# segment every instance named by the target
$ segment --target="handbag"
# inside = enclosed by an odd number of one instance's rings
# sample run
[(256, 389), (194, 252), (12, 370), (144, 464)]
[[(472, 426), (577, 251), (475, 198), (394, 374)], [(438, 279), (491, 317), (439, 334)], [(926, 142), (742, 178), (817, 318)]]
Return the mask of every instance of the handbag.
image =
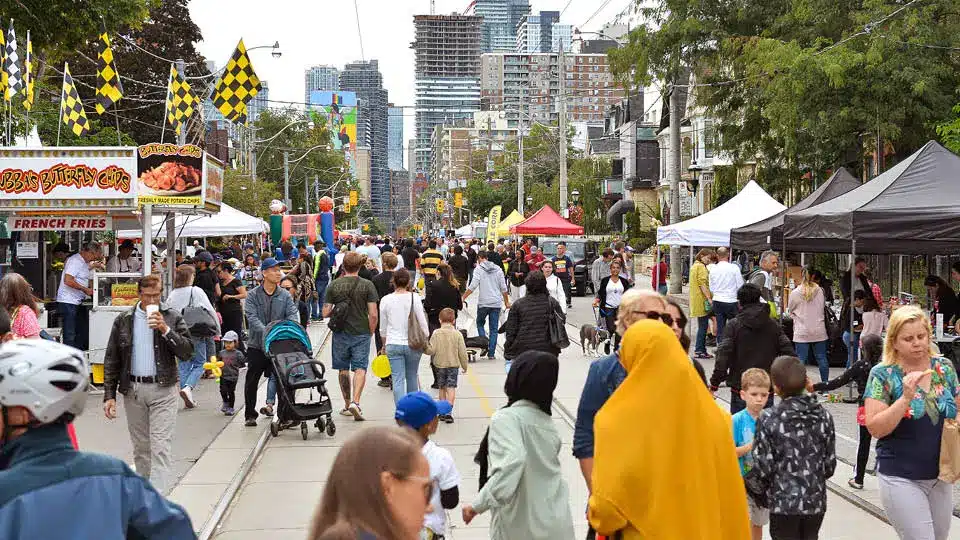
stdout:
[(211, 337), (216, 335), (218, 327), (217, 321), (214, 315), (202, 307), (194, 304), (194, 290), (191, 288), (189, 302), (182, 312), (182, 316), (187, 326), (192, 337)]
[(553, 346), (560, 349), (564, 349), (570, 346), (569, 338), (565, 329), (565, 315), (549, 306), (547, 317), (550, 342)]
[(960, 479), (960, 423), (955, 419), (945, 419), (942, 430), (940, 455), (939, 462), (939, 474), (938, 479), (951, 484)]
[(416, 315), (414, 307), (414, 298), (415, 294), (411, 292), (411, 300), (410, 311), (408, 317), (408, 345), (412, 350), (423, 351), (426, 347), (428, 338), (424, 332)]

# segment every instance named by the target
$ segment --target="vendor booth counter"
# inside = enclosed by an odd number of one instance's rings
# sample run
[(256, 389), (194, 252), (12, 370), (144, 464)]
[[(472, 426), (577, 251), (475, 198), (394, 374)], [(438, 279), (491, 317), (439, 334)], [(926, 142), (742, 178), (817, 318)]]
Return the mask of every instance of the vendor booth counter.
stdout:
[[(56, 296), (62, 274), (62, 261), (53, 259), (53, 244), (65, 241), (73, 254), (89, 241), (98, 239), (112, 254), (116, 252), (116, 231), (125, 227), (139, 228), (145, 238), (152, 239), (152, 216), (164, 214), (170, 225), (166, 239), (170, 246), (176, 241), (174, 222), (177, 214), (209, 214), (219, 212), (222, 198), (223, 165), (195, 145), (152, 144), (139, 147), (88, 147), (0, 148), (0, 220), (10, 238), (0, 238), (0, 274), (13, 271), (24, 275), (46, 307), (40, 318), (41, 324), (55, 338), (59, 336)], [(165, 265), (152, 257), (152, 241), (141, 243), (142, 273), (108, 273), (93, 271), (87, 285), (94, 290), (93, 296), (82, 303), (90, 308), (87, 356), (91, 362), (94, 383), (102, 383), (104, 350), (116, 316), (137, 303), (137, 280), (157, 268), (164, 268), (164, 281), (172, 284), (174, 250), (170, 249)]]

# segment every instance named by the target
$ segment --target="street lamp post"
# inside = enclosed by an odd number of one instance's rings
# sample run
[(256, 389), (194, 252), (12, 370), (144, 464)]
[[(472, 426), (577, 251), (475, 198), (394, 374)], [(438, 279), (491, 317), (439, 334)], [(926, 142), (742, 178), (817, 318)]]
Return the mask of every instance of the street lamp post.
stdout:
[(693, 212), (695, 216), (700, 213), (699, 208), (698, 189), (700, 180), (700, 176), (704, 168), (698, 165), (696, 161), (693, 161), (688, 168), (688, 170), (691, 174), (691, 180), (688, 184), (688, 191), (694, 196), (693, 207)]

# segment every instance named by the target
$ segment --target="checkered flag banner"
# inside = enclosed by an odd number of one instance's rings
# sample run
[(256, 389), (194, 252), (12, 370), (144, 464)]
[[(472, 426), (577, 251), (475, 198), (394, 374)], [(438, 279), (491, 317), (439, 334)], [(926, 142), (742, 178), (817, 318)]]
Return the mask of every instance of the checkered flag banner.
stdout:
[(34, 100), (34, 87), (35, 81), (33, 75), (33, 49), (29, 31), (28, 29), (26, 39), (27, 39), (24, 76), (24, 88), (25, 97), (23, 105), (27, 111), (31, 111)]
[(89, 122), (84, 111), (82, 103), (78, 94), (67, 63), (64, 63), (64, 75), (62, 89), (60, 114), (61, 120), (75, 135), (80, 136), (86, 134), (89, 130)]
[(97, 58), (97, 74), (95, 110), (101, 115), (110, 107), (123, 97), (123, 88), (115, 64), (111, 45), (106, 30), (99, 37), (99, 46)]
[(9, 103), (13, 97), (15, 95), (23, 90), (23, 85), (22, 76), (19, 65), (19, 58), (13, 24), (12, 18), (6, 38), (6, 42), (4, 55), (3, 70), (6, 74), (7, 80), (4, 95), (4, 100)]
[(251, 64), (242, 39), (241, 39), (235, 51), (215, 85), (212, 98), (214, 107), (221, 112), (226, 119), (236, 123), (246, 123), (246, 104), (261, 90), (261, 84)]
[(182, 127), (194, 112), (195, 108), (198, 103), (198, 99), (192, 90), (190, 84), (185, 81), (174, 65), (171, 65), (171, 70), (166, 103), (166, 109), (167, 121), (174, 129), (177, 135), (181, 134)]

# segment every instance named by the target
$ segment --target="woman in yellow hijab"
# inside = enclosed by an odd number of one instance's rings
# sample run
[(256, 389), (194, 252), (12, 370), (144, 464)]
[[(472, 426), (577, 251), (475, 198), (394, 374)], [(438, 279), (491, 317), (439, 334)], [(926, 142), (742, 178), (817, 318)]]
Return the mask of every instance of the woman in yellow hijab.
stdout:
[(598, 534), (613, 535), (619, 531), (624, 540), (684, 540), (688, 539), (743, 540), (751, 537), (745, 488), (740, 474), (732, 434), (731, 419), (713, 400), (670, 328), (658, 320), (643, 320), (630, 327), (623, 339), (620, 358), (628, 376), (597, 414), (595, 424), (596, 441), (592, 491), (589, 501), (589, 521)]

